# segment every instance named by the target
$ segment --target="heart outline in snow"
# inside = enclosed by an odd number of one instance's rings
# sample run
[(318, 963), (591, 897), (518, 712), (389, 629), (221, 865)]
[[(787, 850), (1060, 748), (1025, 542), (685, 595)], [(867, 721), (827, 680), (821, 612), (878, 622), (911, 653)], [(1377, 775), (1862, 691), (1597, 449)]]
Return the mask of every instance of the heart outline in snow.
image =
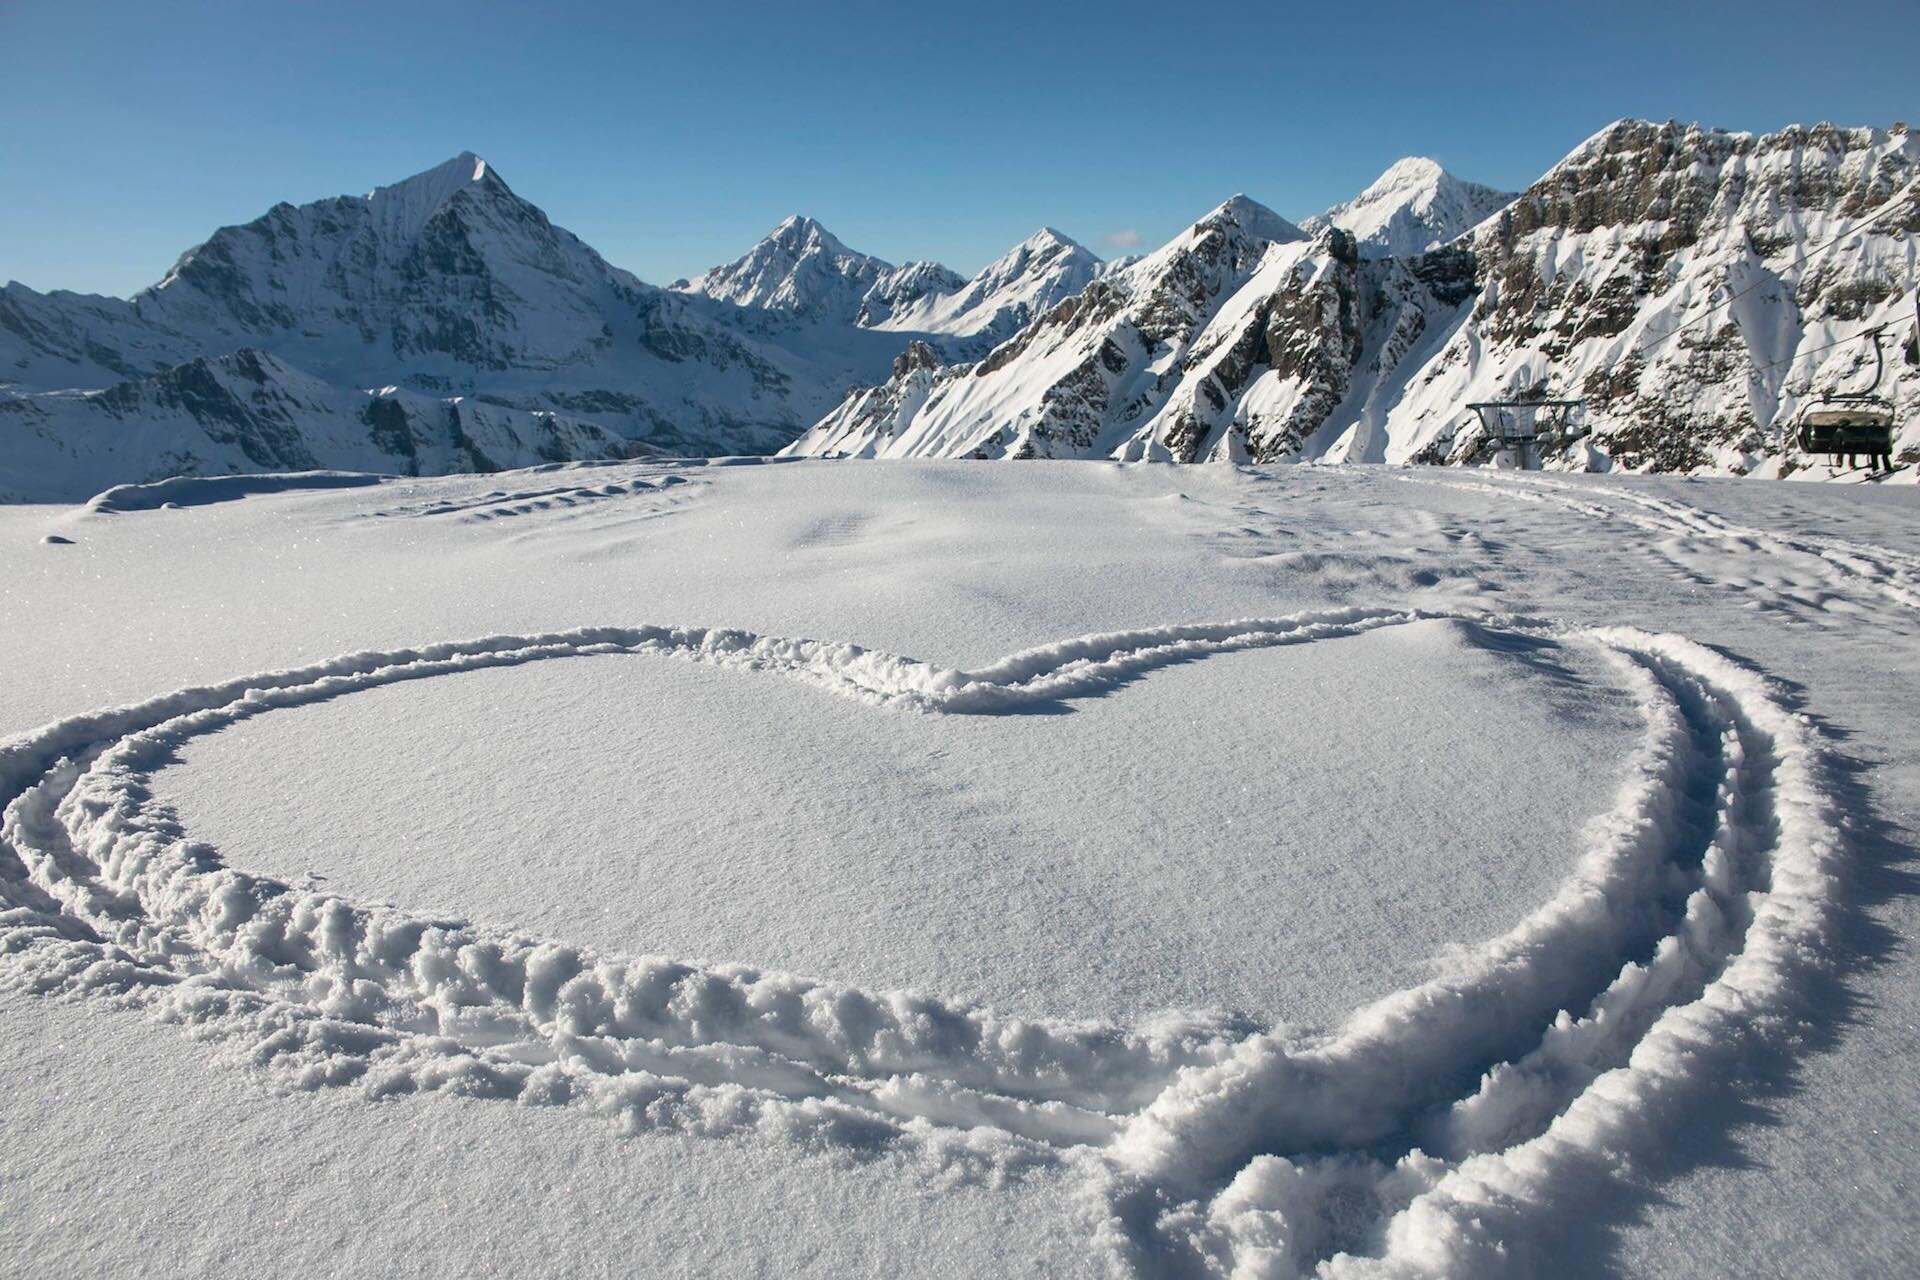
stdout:
[[(663, 1127), (708, 1134), (757, 1133), (847, 1153), (902, 1151), (987, 1180), (1062, 1162), (1086, 1171), (1091, 1234), (1119, 1267), (1153, 1273), (1524, 1275), (1537, 1217), (1612, 1174), (1619, 1155), (1649, 1143), (1748, 1052), (1791, 1035), (1801, 994), (1824, 959), (1842, 847), (1816, 731), (1750, 669), (1688, 640), (1622, 628), (1564, 630), (1541, 621), (1433, 611), (1350, 608), (1273, 618), (1149, 628), (1062, 640), (965, 672), (844, 644), (705, 628), (604, 627), (345, 656), (70, 718), (0, 744), (0, 982), (135, 1006), (234, 1045), (285, 1087), (353, 1086), (373, 1097), (428, 1091), (582, 1106), (630, 1130)], [(186, 739), (257, 714), (402, 680), (586, 654), (635, 653), (781, 673), (873, 705), (940, 714), (994, 714), (1087, 696), (1211, 654), (1336, 638), (1432, 618), (1597, 645), (1638, 692), (1650, 730), (1612, 812), (1596, 825), (1572, 877), (1527, 919), (1426, 982), (1364, 1006), (1335, 1035), (1304, 1040), (1221, 1015), (1167, 1015), (1134, 1027), (1027, 1020), (908, 993), (876, 993), (750, 968), (620, 956), (357, 904), (228, 868), (154, 799), (150, 777)]]

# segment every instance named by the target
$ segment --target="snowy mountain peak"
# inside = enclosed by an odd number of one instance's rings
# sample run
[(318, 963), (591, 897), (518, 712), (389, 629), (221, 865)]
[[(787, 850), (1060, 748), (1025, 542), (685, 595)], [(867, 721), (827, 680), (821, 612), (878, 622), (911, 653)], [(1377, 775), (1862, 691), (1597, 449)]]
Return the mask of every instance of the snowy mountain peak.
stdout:
[(896, 304), (888, 315), (876, 321), (862, 320), (872, 327), (898, 331), (935, 333), (970, 340), (967, 346), (983, 351), (1066, 298), (1083, 290), (1100, 272), (1101, 259), (1051, 227), (1042, 227), (966, 282), (955, 277), (950, 285), (937, 292), (929, 291), (909, 305)]
[(469, 151), (463, 151), (448, 161), (395, 183), (373, 189), (365, 198), (374, 219), (392, 234), (410, 236), (416, 234), (428, 219), (461, 193), (473, 189), (512, 195), (504, 181), (485, 160)]
[(467, 187), (478, 184), (506, 186), (498, 174), (484, 159), (469, 151), (463, 151), (447, 161), (394, 183), (375, 188), (365, 196), (369, 201), (402, 200), (437, 206)]
[(986, 281), (1004, 282), (1041, 266), (1070, 263), (1095, 269), (1101, 260), (1076, 242), (1051, 228), (1043, 227), (985, 268), (975, 278), (975, 283)]
[(1077, 242), (1052, 227), (1043, 226), (1023, 241), (1019, 247), (1030, 251), (1043, 252), (1062, 247), (1077, 249), (1082, 248)]
[(1436, 160), (1422, 156), (1407, 156), (1395, 162), (1363, 194), (1412, 187), (1430, 190), (1451, 176)]
[(1511, 202), (1514, 196), (1456, 178), (1431, 158), (1411, 155), (1396, 162), (1354, 199), (1336, 205), (1302, 224), (1309, 232), (1336, 225), (1353, 236), (1363, 257), (1407, 256), (1422, 253), (1454, 239)]
[(831, 253), (865, 257), (854, 253), (820, 223), (811, 217), (795, 214), (783, 219), (765, 238), (764, 243), (778, 245), (796, 253), (812, 248), (819, 248)]
[(1307, 239), (1307, 233), (1269, 208), (1243, 194), (1235, 194), (1207, 214), (1192, 228), (1194, 232), (1223, 227), (1234, 227), (1255, 239), (1278, 243)]
[(896, 269), (888, 262), (850, 249), (813, 218), (794, 214), (781, 222), (741, 258), (671, 287), (742, 306), (797, 313), (810, 318), (852, 322), (859, 314), (865, 296)]

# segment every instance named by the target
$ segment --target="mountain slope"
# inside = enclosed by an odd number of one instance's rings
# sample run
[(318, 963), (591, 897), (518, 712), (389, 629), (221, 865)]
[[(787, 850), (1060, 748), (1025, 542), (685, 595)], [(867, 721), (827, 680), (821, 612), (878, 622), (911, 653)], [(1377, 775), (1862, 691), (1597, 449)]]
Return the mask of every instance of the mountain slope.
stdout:
[(900, 269), (883, 260), (850, 249), (814, 220), (800, 215), (785, 219), (741, 258), (672, 286), (675, 290), (749, 308), (792, 313), (811, 319), (853, 324), (862, 315), (883, 316), (927, 292), (951, 290), (962, 283), (960, 277), (935, 263), (910, 263)]
[[(1814, 467), (1790, 437), (1795, 415), (1824, 389), (1861, 386), (1871, 377), (1872, 347), (1852, 337), (1875, 322), (1893, 325), (1886, 384), (1906, 423), (1895, 454), (1920, 460), (1920, 372), (1894, 355), (1913, 329), (1920, 144), (1905, 130), (1794, 128), (1763, 136), (1624, 120), (1588, 140), (1497, 215), (1438, 250), (1372, 257), (1347, 228), (1323, 224), (1312, 242), (1273, 234), (1194, 273), (1191, 262), (1211, 218), (1028, 325), (976, 365), (939, 365), (929, 349), (898, 367), (888, 382), (853, 392), (789, 451), (880, 456), (1057, 456), (1480, 462), (1492, 456), (1466, 404), (1507, 397), (1585, 397), (1591, 436), (1549, 455), (1548, 465), (1777, 475)], [(1388, 239), (1405, 234), (1418, 200), (1396, 204), (1352, 201), (1374, 220), (1348, 219)], [(1380, 189), (1408, 193), (1434, 171), (1411, 165)], [(1145, 316), (1179, 317), (1172, 327), (1138, 323)]]
[(751, 308), (903, 334), (930, 341), (946, 355), (981, 354), (1060, 301), (1080, 291), (1100, 273), (1101, 259), (1058, 232), (1044, 227), (968, 280), (935, 262), (913, 262), (900, 267), (850, 249), (813, 219), (795, 216), (785, 220), (741, 258), (673, 286), (675, 290)]
[(514, 192), (490, 165), (465, 152), (447, 163), (367, 195), (276, 207), (251, 223), (222, 229), (182, 257), (162, 281), (126, 302), (9, 287), (0, 295), (0, 377), (15, 394), (101, 387), (246, 348), (273, 355), (299, 371), (345, 390), (392, 385), (434, 396), (482, 397), (508, 408), (569, 415), (657, 448), (697, 453), (764, 452), (785, 442), (822, 412), (848, 383), (881, 377), (898, 348), (898, 340), (658, 289), (618, 269)]
[(227, 356), (196, 359), (157, 375), (92, 393), (0, 398), (0, 501), (79, 501), (100, 490), (105, 475), (136, 481), (172, 476), (328, 468), (418, 475), (493, 470), (561, 461), (630, 455), (637, 447), (590, 422), (547, 413), (534, 413), (462, 398), (436, 399), (392, 387), (369, 393), (343, 388), (303, 373), (271, 355), (244, 348)]
[(854, 392), (788, 452), (882, 456), (1068, 457), (1077, 456), (1191, 457), (1197, 443), (1187, 437), (1197, 427), (1186, 407), (1213, 365), (1249, 322), (1243, 288), (1256, 274), (1283, 274), (1312, 248), (1298, 228), (1242, 195), (1219, 206), (1167, 246), (1116, 272), (1103, 274), (1078, 294), (1062, 300), (976, 363), (941, 366), (931, 346), (916, 347), (898, 363), (887, 385)]
[(896, 306), (889, 317), (873, 326), (889, 330), (971, 339), (967, 345), (983, 353), (1064, 299), (1078, 293), (1100, 273), (1100, 258), (1052, 228), (1043, 228), (962, 284), (947, 291), (929, 292), (903, 306)]
[(1312, 233), (1336, 225), (1354, 237), (1361, 258), (1412, 256), (1442, 246), (1506, 206), (1515, 196), (1455, 178), (1434, 161), (1423, 157), (1408, 157), (1395, 163), (1359, 195), (1302, 222), (1302, 228)]
[[(1595, 444), (1613, 465), (1641, 469), (1776, 474), (1809, 465), (1790, 438), (1795, 415), (1825, 388), (1861, 385), (1871, 374), (1871, 346), (1849, 338), (1874, 322), (1895, 325), (1885, 384), (1902, 408), (1904, 452), (1920, 444), (1920, 376), (1893, 352), (1911, 330), (1920, 223), (1920, 141), (1903, 129), (1796, 127), (1761, 136), (1624, 120), (1592, 137), (1471, 238), (1479, 296), (1456, 332), (1407, 388), (1393, 415), (1394, 455), (1466, 459), (1485, 453), (1459, 407), (1470, 400), (1545, 393), (1587, 397)], [(1585, 465), (1578, 452), (1561, 461)]]

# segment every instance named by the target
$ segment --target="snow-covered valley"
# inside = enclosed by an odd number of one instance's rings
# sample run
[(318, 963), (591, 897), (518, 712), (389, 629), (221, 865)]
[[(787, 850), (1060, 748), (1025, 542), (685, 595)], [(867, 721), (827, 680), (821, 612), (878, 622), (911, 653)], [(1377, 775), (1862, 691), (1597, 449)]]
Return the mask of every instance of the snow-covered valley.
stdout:
[(1897, 1274), (1915, 1253), (1914, 898), (1920, 579), (1912, 490), (1424, 467), (620, 461), (438, 478), (231, 478), (122, 489), (91, 504), (1, 506), (0, 1017), (14, 1105), (0, 1113), (0, 1254), (35, 1272), (255, 1273), (297, 1257), (352, 1273), (1717, 1275)]

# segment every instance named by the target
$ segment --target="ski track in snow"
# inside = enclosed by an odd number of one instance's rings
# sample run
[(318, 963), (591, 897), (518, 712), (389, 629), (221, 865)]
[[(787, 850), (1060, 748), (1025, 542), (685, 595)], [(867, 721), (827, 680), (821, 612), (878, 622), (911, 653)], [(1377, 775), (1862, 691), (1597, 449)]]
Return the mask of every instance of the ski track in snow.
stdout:
[(479, 523), (552, 512), (563, 514), (570, 509), (593, 506), (615, 499), (670, 496), (669, 491), (691, 483), (686, 476), (669, 473), (661, 475), (640, 475), (593, 484), (569, 484), (513, 489), (493, 489), (481, 494), (408, 503), (369, 512), (358, 518), (369, 519), (443, 517), (469, 523)]
[[(938, 1177), (998, 1181), (1039, 1165), (1070, 1164), (1084, 1173), (1091, 1232), (1118, 1269), (1152, 1274), (1531, 1275), (1527, 1239), (1638, 1146), (1658, 1145), (1664, 1128), (1762, 1046), (1790, 1046), (1833, 905), (1842, 844), (1815, 731), (1760, 675), (1691, 641), (1623, 628), (1580, 630), (1482, 614), (1352, 607), (1273, 619), (1166, 626), (1058, 641), (964, 672), (846, 644), (710, 629), (612, 627), (355, 654), (60, 720), (0, 745), (0, 983), (141, 1010), (239, 1054), (285, 1088), (352, 1087), (371, 1097), (434, 1092), (583, 1108), (626, 1129), (760, 1135), (834, 1153), (905, 1156)], [(1170, 665), (1239, 650), (1315, 642), (1437, 617), (1603, 649), (1640, 698), (1648, 735), (1612, 809), (1593, 823), (1563, 887), (1510, 932), (1448, 962), (1433, 980), (1365, 1006), (1326, 1036), (1211, 1013), (1167, 1014), (1137, 1026), (1021, 1019), (909, 992), (871, 992), (782, 973), (619, 955), (362, 904), (231, 869), (153, 796), (152, 777), (189, 740), (242, 719), (403, 680), (582, 655), (645, 654), (790, 677), (890, 712), (997, 714), (1114, 691)], [(1650, 506), (1646, 520), (1691, 520)]]
[[(1897, 612), (1920, 609), (1920, 556), (1865, 543), (1809, 534), (1786, 534), (1744, 526), (1677, 500), (1620, 489), (1605, 490), (1529, 474), (1504, 474), (1501, 480), (1470, 481), (1403, 476), (1401, 480), (1539, 504), (1552, 504), (1588, 517), (1615, 520), (1654, 535), (1648, 547), (1690, 582), (1753, 592), (1755, 607), (1784, 609), (1803, 614), (1860, 613), (1865, 605), (1894, 606)], [(1742, 559), (1737, 569), (1726, 564), (1728, 555)]]

